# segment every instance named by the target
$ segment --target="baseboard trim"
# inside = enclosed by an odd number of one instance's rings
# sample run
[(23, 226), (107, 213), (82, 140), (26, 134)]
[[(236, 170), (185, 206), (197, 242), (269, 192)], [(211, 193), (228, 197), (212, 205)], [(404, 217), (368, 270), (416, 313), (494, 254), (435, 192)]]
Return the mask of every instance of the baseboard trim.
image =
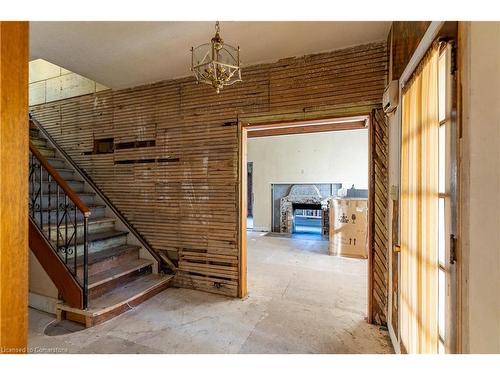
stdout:
[(391, 342), (394, 350), (396, 354), (401, 354), (400, 346), (398, 340), (390, 322), (388, 322), (388, 330)]
[(271, 230), (264, 227), (252, 227), (254, 228), (250, 228), (246, 229), (249, 231), (258, 232), (268, 232)]

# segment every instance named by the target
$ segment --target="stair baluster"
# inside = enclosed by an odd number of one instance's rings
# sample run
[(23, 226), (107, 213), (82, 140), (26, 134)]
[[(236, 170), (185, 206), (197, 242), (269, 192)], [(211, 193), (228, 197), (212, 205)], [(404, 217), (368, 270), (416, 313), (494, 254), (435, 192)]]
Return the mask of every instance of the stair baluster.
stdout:
[[(81, 200), (80, 198), (30, 141), (29, 192), (29, 209), (30, 219), (51, 246), (54, 252), (64, 264), (71, 275), (75, 278), (82, 289), (83, 301), (82, 300), (83, 309), (87, 309), (88, 305), (88, 220), (91, 211)], [(78, 218), (83, 217), (82, 236), (78, 232)], [(78, 267), (82, 258), (83, 275), (78, 275)], [(54, 207), (52, 196), (54, 189), (56, 203)], [(55, 223), (52, 221), (55, 213)], [(79, 247), (82, 254), (79, 254)]]

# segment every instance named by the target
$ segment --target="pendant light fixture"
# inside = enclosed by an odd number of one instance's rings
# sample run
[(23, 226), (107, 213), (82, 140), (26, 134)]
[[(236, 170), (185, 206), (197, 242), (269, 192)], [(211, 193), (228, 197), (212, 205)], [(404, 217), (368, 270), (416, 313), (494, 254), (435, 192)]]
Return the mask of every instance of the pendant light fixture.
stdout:
[(191, 47), (192, 57), (192, 63), (191, 70), (198, 82), (209, 84), (219, 93), (221, 89), (225, 86), (231, 85), (242, 80), (241, 78), (240, 57), (239, 58), (240, 49), (224, 43), (223, 39), (220, 36), (219, 22), (217, 21), (215, 27), (215, 36), (211, 39), (210, 43), (203, 44), (197, 47)]

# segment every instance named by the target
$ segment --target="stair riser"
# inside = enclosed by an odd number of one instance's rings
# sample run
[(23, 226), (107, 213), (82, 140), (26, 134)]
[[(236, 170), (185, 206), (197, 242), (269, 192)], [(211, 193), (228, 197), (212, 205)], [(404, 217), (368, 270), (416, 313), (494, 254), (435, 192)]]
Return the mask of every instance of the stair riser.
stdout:
[(30, 142), (33, 144), (37, 147), (47, 147), (47, 140), (46, 140), (42, 138), (34, 137), (30, 136)]
[[(78, 193), (82, 193), (84, 189), (84, 182), (80, 181), (68, 180), (66, 182), (71, 189), (75, 192)], [(42, 187), (44, 193), (48, 193), (49, 189), (49, 183), (43, 180)], [(55, 194), (57, 190), (56, 191), (58, 184), (54, 181), (50, 183), (50, 190)], [(59, 191), (60, 193), (64, 191), (62, 189), (60, 186)], [(38, 185), (38, 182), (36, 182), (35, 185)]]
[(49, 158), (55, 157), (55, 150), (53, 149), (47, 148), (37, 147), (38, 150), (44, 157)]
[[(120, 246), (125, 244), (127, 236), (123, 235), (119, 236), (101, 240), (95, 241), (89, 243), (88, 253), (90, 254), (98, 252), (108, 248)], [(67, 263), (72, 269), (74, 264), (74, 259), (75, 247), (72, 241), (68, 246), (68, 258)], [(77, 257), (83, 256), (84, 248), (83, 244), (77, 244), (76, 251)], [(61, 242), (59, 244), (60, 247), (58, 252), (64, 259), (64, 253)], [(83, 277), (79, 273), (80, 281)], [(55, 248), (55, 241), (52, 242)], [(71, 234), (68, 235), (71, 236)]]
[[(61, 168), (61, 170), (57, 170), (58, 174), (65, 180), (73, 180), (74, 176), (74, 172), (73, 171), (69, 171)], [(46, 181), (48, 177), (48, 172), (44, 170), (42, 174), (44, 180)], [(39, 179), (40, 174), (38, 170), (37, 172), (35, 172), (36, 179)]]
[(62, 159), (54, 159), (52, 158), (48, 160), (49, 164), (53, 167), (57, 169), (58, 168), (65, 168), (66, 166), (66, 164), (64, 160)]
[[(99, 262), (91, 264), (88, 268), (89, 276), (91, 276), (122, 264), (126, 264), (130, 262), (139, 258), (139, 251), (136, 249), (134, 249), (129, 251), (125, 252), (113, 257), (107, 258)], [(78, 274), (81, 278), (83, 274), (83, 268), (81, 265), (78, 269)]]
[[(56, 206), (57, 200), (57, 196), (58, 195), (53, 192), (51, 192), (50, 197), (50, 207), (49, 205), (49, 195), (45, 193), (42, 197), (42, 207), (45, 208), (51, 207), (53, 210)], [(77, 195), (79, 196), (81, 201), (87, 205), (90, 205), (95, 203), (95, 194), (91, 193), (81, 193)], [(60, 206), (63, 202), (64, 204), (64, 199), (63, 195), (59, 192), (59, 204)]]
[[(96, 241), (91, 242), (89, 248), (89, 253), (94, 253), (108, 248), (115, 247), (126, 244), (127, 242), (127, 234), (114, 237), (102, 240)], [(83, 254), (83, 245), (79, 247), (78, 252), (79, 254)]]
[[(91, 194), (81, 194), (79, 195), (80, 199), (87, 205), (95, 204), (94, 199), (95, 195)], [(48, 205), (49, 201), (49, 197), (45, 193), (42, 199), (42, 206), (45, 208), (49, 207)], [(57, 198), (55, 194), (51, 194), (51, 203), (50, 207), (56, 207), (56, 202)], [(62, 194), (60, 194), (59, 199), (59, 204), (63, 203), (64, 202)]]
[(147, 266), (143, 268), (129, 273), (107, 282), (99, 285), (89, 290), (89, 297), (91, 300), (99, 297), (115, 288), (119, 287), (126, 283), (131, 281), (139, 277), (152, 273), (152, 266)]
[[(103, 207), (92, 208), (91, 212), (92, 218), (101, 218), (105, 216), (105, 208)], [(56, 211), (52, 210), (50, 213), (50, 221), (52, 227), (57, 221), (58, 217)], [(42, 214), (44, 230), (47, 225), (48, 227), (49, 219), (49, 212), (45, 211)], [(70, 226), (74, 219), (74, 211), (70, 211), (68, 218), (68, 223)], [(83, 214), (77, 210), (76, 222), (83, 221)], [(40, 221), (40, 216), (39, 212), (35, 212), (35, 220), (38, 224)], [(63, 216), (62, 211), (59, 214), (59, 222)], [(66, 224), (64, 220), (62, 224)]]
[[(126, 244), (127, 240), (127, 235), (126, 234), (113, 237), (100, 240), (93, 241), (89, 243), (88, 250), (88, 254), (95, 253), (113, 247), (115, 247)], [(77, 250), (77, 256), (83, 256), (84, 248), (83, 244), (79, 244), (76, 246)], [(70, 249), (75, 249), (72, 245)]]
[[(88, 234), (96, 233), (100, 233), (108, 231), (114, 229), (114, 222), (112, 221), (102, 223), (89, 223), (88, 228)], [(64, 224), (60, 228), (60, 241), (64, 241), (66, 238), (66, 233)], [(77, 237), (83, 237), (83, 225), (77, 225)], [(51, 227), (51, 239), (55, 239), (57, 231), (55, 227)], [(68, 238), (72, 236), (73, 230), (73, 226), (68, 225)], [(48, 237), (48, 228), (45, 232)]]

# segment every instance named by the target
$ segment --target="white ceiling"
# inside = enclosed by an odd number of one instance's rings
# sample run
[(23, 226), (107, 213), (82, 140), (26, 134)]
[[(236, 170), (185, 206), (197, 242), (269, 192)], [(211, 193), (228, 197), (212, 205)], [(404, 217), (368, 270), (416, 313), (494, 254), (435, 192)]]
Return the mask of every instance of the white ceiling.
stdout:
[[(214, 33), (214, 22), (185, 22), (30, 22), (30, 59), (42, 58), (112, 88), (118, 89), (190, 75), (190, 47), (209, 42)], [(282, 58), (332, 50), (364, 43), (386, 39), (390, 28), (390, 22), (229, 22), (221, 22), (221, 35), (226, 43), (240, 46), (242, 66), (275, 61)]]

